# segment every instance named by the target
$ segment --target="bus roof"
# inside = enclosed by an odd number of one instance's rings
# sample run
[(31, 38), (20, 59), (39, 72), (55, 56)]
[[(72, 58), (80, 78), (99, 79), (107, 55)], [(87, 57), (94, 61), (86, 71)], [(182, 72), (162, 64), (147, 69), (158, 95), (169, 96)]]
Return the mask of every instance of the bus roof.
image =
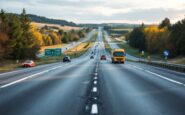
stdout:
[(126, 52), (124, 51), (126, 50), (117, 48), (112, 50), (115, 52)]

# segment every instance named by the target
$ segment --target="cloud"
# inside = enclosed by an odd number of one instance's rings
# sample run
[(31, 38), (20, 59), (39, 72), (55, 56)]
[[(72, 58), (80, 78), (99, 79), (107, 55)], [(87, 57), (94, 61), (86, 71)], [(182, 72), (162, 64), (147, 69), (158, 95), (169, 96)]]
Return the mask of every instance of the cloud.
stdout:
[(137, 0), (139, 1), (131, 0), (25, 0), (1, 0), (0, 3), (0, 8), (2, 8), (7, 11), (10, 12), (20, 13), (22, 9), (22, 8), (26, 8), (27, 12), (30, 13), (44, 16), (53, 18), (64, 19), (71, 21), (74, 21), (78, 23), (91, 23), (114, 22), (126, 22), (133, 23), (137, 22), (138, 23), (142, 22), (151, 23), (159, 23), (163, 18), (168, 17), (174, 22), (182, 18), (184, 18), (185, 6), (185, 1), (181, 0)]

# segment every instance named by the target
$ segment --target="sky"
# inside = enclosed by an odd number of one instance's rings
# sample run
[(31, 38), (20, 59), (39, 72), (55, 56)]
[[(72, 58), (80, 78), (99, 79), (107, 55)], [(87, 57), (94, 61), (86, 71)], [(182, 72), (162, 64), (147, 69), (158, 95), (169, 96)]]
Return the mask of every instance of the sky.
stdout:
[(28, 14), (34, 14), (47, 17), (49, 18), (62, 19), (75, 22), (76, 23), (133, 23), (138, 24), (142, 23), (151, 24), (157, 24), (161, 22), (165, 17), (168, 17), (171, 21), (173, 23), (184, 18), (185, 18), (185, 0), (0, 0), (0, 9), (4, 9), (6, 12), (17, 13), (21, 13), (22, 9), (25, 8)]

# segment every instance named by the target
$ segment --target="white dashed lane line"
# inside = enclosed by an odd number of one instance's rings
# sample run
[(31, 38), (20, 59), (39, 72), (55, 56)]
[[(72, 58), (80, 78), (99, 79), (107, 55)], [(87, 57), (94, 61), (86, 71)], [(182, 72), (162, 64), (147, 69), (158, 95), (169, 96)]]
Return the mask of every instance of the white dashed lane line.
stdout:
[(170, 78), (168, 78), (164, 76), (150, 71), (142, 68), (140, 67), (138, 67), (134, 65), (128, 64), (129, 65), (135, 68), (145, 72), (156, 76), (163, 79), (173, 83), (178, 84), (184, 86), (185, 86), (185, 84), (183, 83)]
[(97, 104), (92, 104), (91, 110), (91, 114), (98, 114), (98, 108)]
[(95, 76), (99, 75), (97, 74), (99, 73), (94, 73)]
[(92, 82), (94, 83), (95, 86), (97, 83), (97, 81)]
[(92, 90), (92, 92), (97, 92), (97, 87), (93, 87)]

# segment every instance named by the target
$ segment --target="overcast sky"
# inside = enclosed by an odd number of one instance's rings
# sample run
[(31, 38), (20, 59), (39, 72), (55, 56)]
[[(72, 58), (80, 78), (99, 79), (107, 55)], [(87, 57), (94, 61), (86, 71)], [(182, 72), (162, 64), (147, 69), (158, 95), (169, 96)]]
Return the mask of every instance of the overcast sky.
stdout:
[(70, 21), (72, 21), (78, 23), (102, 23), (106, 22), (119, 23), (143, 23), (141, 22), (147, 23), (156, 24), (166, 17), (170, 18), (173, 23), (185, 17), (185, 0), (0, 0), (0, 8), (1, 8), (8, 12), (19, 13), (20, 13), (23, 8), (25, 8), (27, 12), (31, 14), (35, 14), (51, 18), (64, 19)]

